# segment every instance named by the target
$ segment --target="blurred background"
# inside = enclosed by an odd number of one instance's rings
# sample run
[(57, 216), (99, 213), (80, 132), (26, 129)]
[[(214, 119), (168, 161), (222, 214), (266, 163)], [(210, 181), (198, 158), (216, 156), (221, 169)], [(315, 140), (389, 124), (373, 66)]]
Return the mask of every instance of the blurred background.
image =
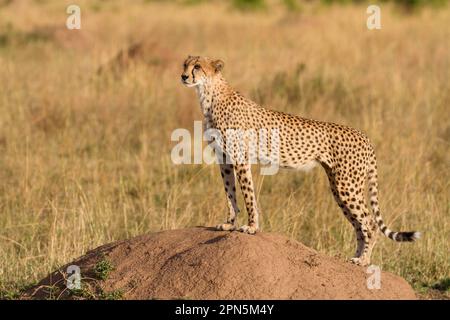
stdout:
[[(364, 131), (375, 145), (378, 160), (380, 205), (383, 217), (392, 230), (422, 230), (423, 238), (415, 244), (397, 244), (381, 236), (371, 261), (385, 270), (404, 276), (422, 298), (448, 298), (450, 282), (449, 240), (450, 236), (450, 116), (450, 9), (447, 1), (403, 0), (378, 2), (381, 12), (381, 30), (369, 30), (366, 25), (368, 1), (231, 0), (225, 1), (158, 1), (80, 0), (75, 2), (81, 8), (81, 30), (68, 30), (66, 8), (74, 1), (18, 0), (0, 0), (0, 298), (14, 298), (23, 289), (63, 264), (102, 244), (148, 232), (199, 225), (214, 225), (226, 219), (227, 207), (218, 167), (211, 165), (173, 165), (169, 154), (175, 143), (170, 140), (173, 129), (184, 128), (193, 131), (194, 121), (202, 118), (194, 90), (186, 88), (179, 81), (182, 63), (188, 54), (210, 56), (225, 61), (224, 75), (236, 89), (264, 106), (310, 118), (348, 125)], [(356, 243), (353, 230), (334, 201), (323, 170), (318, 168), (309, 173), (282, 171), (274, 176), (262, 176), (254, 169), (263, 231), (281, 233), (324, 253), (344, 259), (353, 255)], [(244, 209), (238, 223), (245, 223), (247, 216)]]

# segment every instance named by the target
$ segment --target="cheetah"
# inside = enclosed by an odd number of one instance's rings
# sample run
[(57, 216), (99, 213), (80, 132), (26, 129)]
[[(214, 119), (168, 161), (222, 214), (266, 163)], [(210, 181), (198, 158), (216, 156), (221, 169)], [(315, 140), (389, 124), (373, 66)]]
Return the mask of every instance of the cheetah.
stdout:
[[(239, 212), (236, 200), (236, 177), (240, 186), (248, 215), (248, 224), (240, 227), (239, 231), (253, 235), (258, 229), (259, 210), (257, 206), (248, 153), (237, 161), (238, 156), (228, 141), (223, 138), (225, 132), (230, 129), (248, 130), (253, 129), (277, 129), (279, 133), (278, 143), (265, 143), (266, 147), (279, 149), (278, 162), (280, 168), (301, 169), (310, 168), (316, 165), (322, 166), (327, 174), (331, 190), (335, 200), (345, 216), (355, 230), (357, 242), (355, 255), (350, 261), (358, 265), (370, 265), (370, 257), (377, 238), (378, 229), (387, 237), (397, 242), (414, 241), (420, 237), (420, 232), (393, 232), (385, 224), (381, 216), (378, 199), (377, 166), (374, 149), (368, 138), (361, 132), (353, 128), (337, 124), (307, 119), (301, 117), (267, 109), (246, 98), (230, 86), (222, 75), (224, 64), (221, 60), (198, 56), (188, 56), (183, 65), (181, 80), (184, 85), (196, 89), (204, 119), (203, 124), (205, 130), (213, 128), (221, 134), (222, 138), (212, 137), (210, 141), (217, 140), (219, 149), (223, 152), (217, 156), (229, 161), (219, 161), (221, 174), (229, 208), (229, 213), (226, 222), (217, 226), (217, 230), (230, 231), (237, 230), (236, 217)], [(369, 213), (367, 197), (366, 182), (368, 189), (368, 196), (373, 214)], [(244, 143), (249, 139), (243, 137)], [(273, 157), (268, 157), (271, 162)]]

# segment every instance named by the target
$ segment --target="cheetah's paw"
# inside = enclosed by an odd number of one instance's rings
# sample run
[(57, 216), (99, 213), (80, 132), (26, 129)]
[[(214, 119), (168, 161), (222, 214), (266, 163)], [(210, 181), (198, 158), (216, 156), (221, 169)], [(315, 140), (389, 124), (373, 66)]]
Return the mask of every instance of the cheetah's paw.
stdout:
[(236, 227), (234, 224), (228, 223), (223, 223), (225, 224), (220, 224), (216, 226), (216, 230), (225, 231), (233, 231), (237, 228)]
[(257, 230), (257, 227), (253, 226), (244, 225), (240, 227), (239, 230), (241, 232), (249, 234), (255, 234)]
[(352, 263), (359, 266), (367, 266), (368, 264), (364, 259), (360, 258), (351, 258), (350, 261)]

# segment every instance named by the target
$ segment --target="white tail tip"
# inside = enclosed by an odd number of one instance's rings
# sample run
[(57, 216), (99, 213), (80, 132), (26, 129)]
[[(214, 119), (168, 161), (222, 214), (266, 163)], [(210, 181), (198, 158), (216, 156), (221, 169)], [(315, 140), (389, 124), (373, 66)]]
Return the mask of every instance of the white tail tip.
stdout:
[(414, 232), (412, 236), (413, 239), (415, 240), (420, 239), (422, 235), (421, 232)]

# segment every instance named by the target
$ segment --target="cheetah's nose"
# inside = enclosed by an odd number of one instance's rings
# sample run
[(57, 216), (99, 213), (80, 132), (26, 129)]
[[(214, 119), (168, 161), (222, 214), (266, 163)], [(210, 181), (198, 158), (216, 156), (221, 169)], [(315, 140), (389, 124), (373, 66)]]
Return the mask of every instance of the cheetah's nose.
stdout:
[(181, 79), (184, 81), (187, 80), (189, 76), (187, 75), (183, 75), (185, 74), (181, 75)]

